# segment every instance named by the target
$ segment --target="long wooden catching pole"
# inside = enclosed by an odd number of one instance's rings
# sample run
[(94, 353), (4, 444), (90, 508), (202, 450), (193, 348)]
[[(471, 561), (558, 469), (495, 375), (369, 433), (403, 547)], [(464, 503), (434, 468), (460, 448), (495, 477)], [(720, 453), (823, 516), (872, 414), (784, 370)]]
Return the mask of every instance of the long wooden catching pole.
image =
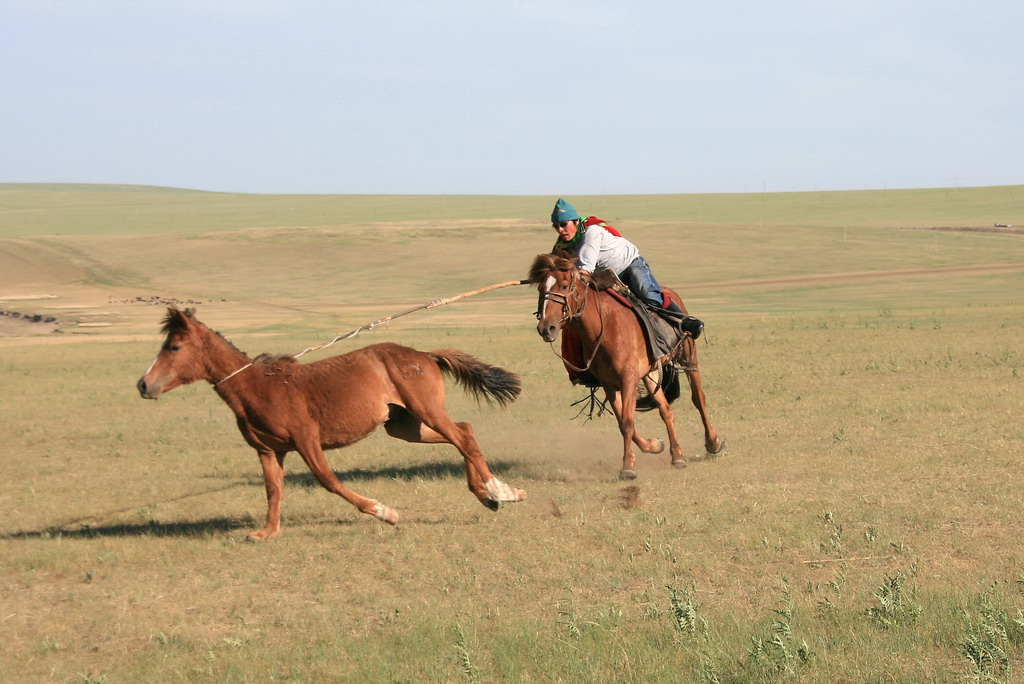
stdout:
[[(393, 320), (417, 311), (434, 308), (452, 303), (461, 299), (506, 287), (528, 284), (529, 280), (518, 280), (499, 283), (475, 290), (467, 292), (448, 298), (434, 300), (395, 315), (385, 317), (359, 327), (345, 334), (337, 336), (329, 341), (313, 347), (308, 348), (292, 356), (294, 358), (298, 358), (308, 353), (328, 347), (341, 340), (351, 338), (363, 331), (371, 330)], [(213, 384), (217, 386), (226, 382), (235, 376), (253, 365), (252, 361)]]
[(351, 338), (361, 332), (372, 330), (380, 325), (384, 325), (396, 319), (421, 310), (430, 309), (450, 304), (459, 300), (507, 287), (529, 284), (529, 280), (515, 280), (495, 284), (482, 288), (462, 293), (452, 297), (435, 300), (415, 307), (395, 315), (385, 317), (359, 327), (347, 333), (337, 336), (329, 341), (313, 347), (308, 348), (294, 355), (295, 359), (308, 353), (328, 347), (341, 340)]

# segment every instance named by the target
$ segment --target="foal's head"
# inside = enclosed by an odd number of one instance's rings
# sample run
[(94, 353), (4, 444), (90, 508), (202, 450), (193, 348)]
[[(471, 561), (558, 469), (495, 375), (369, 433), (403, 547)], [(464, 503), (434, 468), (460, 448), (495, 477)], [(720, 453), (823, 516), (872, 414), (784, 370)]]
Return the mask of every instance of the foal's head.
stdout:
[(528, 280), (531, 284), (537, 285), (539, 293), (538, 308), (536, 315), (538, 319), (537, 331), (545, 341), (552, 342), (556, 339), (561, 328), (573, 315), (577, 314), (580, 300), (577, 287), (580, 283), (577, 261), (566, 254), (541, 254), (536, 257), (530, 269)]
[(174, 307), (168, 307), (167, 314), (163, 320), (161, 332), (167, 336), (156, 358), (136, 385), (143, 398), (157, 399), (161, 393), (169, 391), (180, 385), (188, 384), (197, 380), (209, 379), (208, 365), (206, 361), (206, 352), (202, 343), (204, 332), (209, 332), (208, 328), (194, 318), (194, 309), (182, 311)]

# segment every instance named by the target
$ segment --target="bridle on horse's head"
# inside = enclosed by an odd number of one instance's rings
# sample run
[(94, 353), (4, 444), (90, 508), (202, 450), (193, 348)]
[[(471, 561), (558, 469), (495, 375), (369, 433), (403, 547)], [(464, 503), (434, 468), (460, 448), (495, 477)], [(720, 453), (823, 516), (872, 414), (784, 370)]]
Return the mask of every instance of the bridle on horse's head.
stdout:
[[(547, 277), (541, 278), (537, 276), (535, 282), (539, 283), (539, 298), (536, 316), (539, 321), (543, 316), (545, 302), (550, 301), (562, 306), (562, 315), (559, 321), (559, 329), (563, 328), (572, 321), (582, 319), (588, 302), (590, 287), (582, 276), (577, 268), (560, 268), (556, 266), (547, 271)], [(597, 298), (597, 309), (600, 322), (600, 327), (592, 344), (592, 350), (584, 366), (578, 367), (565, 357), (556, 351), (555, 354), (570, 368), (578, 372), (588, 372), (602, 344), (604, 337), (604, 310)], [(553, 276), (553, 271), (568, 272), (570, 279), (566, 294), (561, 294), (543, 290), (547, 281)], [(569, 299), (575, 295), (576, 308), (574, 311)], [(582, 295), (578, 290), (581, 283), (583, 287)]]
[(551, 270), (556, 270), (569, 273), (570, 278), (567, 295), (543, 290), (539, 291), (538, 307), (535, 316), (538, 320), (542, 319), (545, 302), (550, 301), (557, 303), (562, 307), (562, 316), (559, 322), (561, 327), (573, 319), (581, 317), (586, 306), (588, 288), (585, 287), (583, 296), (577, 309), (573, 311), (569, 301), (570, 296), (577, 292), (577, 283), (580, 279), (579, 271), (575, 269), (556, 269)]

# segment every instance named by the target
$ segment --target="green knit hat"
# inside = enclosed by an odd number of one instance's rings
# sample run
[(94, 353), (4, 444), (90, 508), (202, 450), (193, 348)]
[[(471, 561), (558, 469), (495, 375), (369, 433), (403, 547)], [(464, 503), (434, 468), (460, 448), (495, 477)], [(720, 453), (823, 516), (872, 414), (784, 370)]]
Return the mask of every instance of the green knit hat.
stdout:
[(555, 205), (551, 217), (552, 223), (556, 224), (565, 221), (579, 220), (579, 215), (574, 206), (564, 199), (559, 198)]

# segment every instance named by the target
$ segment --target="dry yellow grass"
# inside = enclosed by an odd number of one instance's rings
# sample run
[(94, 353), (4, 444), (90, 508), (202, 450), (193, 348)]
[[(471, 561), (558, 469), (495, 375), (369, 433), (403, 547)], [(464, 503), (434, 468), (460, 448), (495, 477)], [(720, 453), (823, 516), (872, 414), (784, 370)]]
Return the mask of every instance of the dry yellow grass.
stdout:
[[(387, 339), (427, 349), (454, 345), (523, 375), (524, 396), (507, 411), (477, 405), (453, 386), (449, 396), (453, 416), (472, 422), (493, 468), (531, 498), (492, 514), (468, 494), (454, 450), (405, 444), (379, 435), (329, 456), (332, 466), (352, 487), (400, 509), (404, 522), (395, 530), (368, 519), (320, 489), (295, 456), (289, 457), (282, 537), (264, 545), (242, 544), (247, 531), (259, 525), (265, 505), (257, 460), (238, 435), (229, 412), (206, 385), (177, 389), (157, 403), (140, 401), (132, 385), (156, 352), (161, 307), (131, 299), (151, 295), (200, 301), (199, 316), (246, 351), (293, 352), (410, 305), (516, 277), (551, 238), (543, 224), (508, 224), (506, 248), (495, 254), (491, 223), (430, 223), (277, 232), (256, 229), (185, 239), (167, 235), (23, 239), (26, 288), (0, 268), (0, 292), (17, 308), (44, 308), (98, 327), (68, 326), (62, 334), (0, 339), (0, 435), (11, 445), (0, 503), (0, 575), (3, 579), (0, 658), (16, 681), (141, 680), (534, 681), (958, 681), (979, 673), (966, 654), (985, 620), (1003, 621), (1009, 672), (992, 660), (990, 674), (1011, 682), (1021, 666), (1024, 558), (1019, 545), (1024, 357), (1020, 344), (1024, 250), (1019, 236), (890, 230), (780, 227), (626, 223), (664, 281), (679, 288), (709, 324), (701, 359), (713, 418), (730, 445), (722, 458), (701, 460), (699, 422), (685, 401), (675, 408), (691, 467), (675, 472), (661, 455), (640, 460), (635, 490), (616, 480), (619, 439), (612, 420), (572, 421), (578, 396), (533, 328), (534, 293), (518, 288), (409, 317), (330, 351)], [(657, 432), (657, 417), (647, 415), (641, 426)]]

